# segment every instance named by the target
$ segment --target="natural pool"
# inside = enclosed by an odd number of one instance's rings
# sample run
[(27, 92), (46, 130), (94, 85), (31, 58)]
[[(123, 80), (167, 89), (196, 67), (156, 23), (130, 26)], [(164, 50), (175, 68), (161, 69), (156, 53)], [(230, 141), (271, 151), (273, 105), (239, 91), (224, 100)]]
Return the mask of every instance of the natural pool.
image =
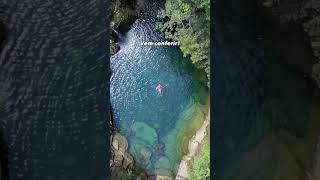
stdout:
[[(154, 25), (154, 20), (146, 15), (140, 17), (133, 25), (131, 29), (121, 43), (121, 49), (118, 53), (111, 57), (111, 67), (112, 71), (111, 84), (111, 101), (116, 128), (128, 139), (129, 145), (129, 152), (133, 155), (135, 162), (150, 174), (173, 175), (176, 171), (178, 167), (182, 156), (186, 151), (188, 141), (198, 127), (200, 127), (208, 108), (208, 93), (204, 83), (199, 80), (199, 74), (194, 68), (189, 59), (183, 57), (182, 53), (178, 47), (170, 46), (143, 46), (140, 42), (147, 41), (160, 41), (165, 39), (156, 29)], [(156, 89), (159, 84), (161, 85), (161, 93)]]

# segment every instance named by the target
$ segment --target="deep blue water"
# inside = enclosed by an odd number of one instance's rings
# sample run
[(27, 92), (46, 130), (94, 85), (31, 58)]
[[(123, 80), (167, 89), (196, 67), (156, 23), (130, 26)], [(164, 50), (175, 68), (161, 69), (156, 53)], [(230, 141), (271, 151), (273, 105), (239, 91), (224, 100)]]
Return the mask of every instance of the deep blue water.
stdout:
[[(188, 63), (188, 59), (184, 59), (178, 47), (141, 46), (140, 42), (145, 41), (162, 39), (148, 23), (142, 20), (138, 20), (128, 34), (127, 41), (121, 48), (121, 51), (111, 58), (111, 66), (112, 70), (111, 87), (112, 103), (117, 125), (124, 124), (131, 126), (136, 121), (148, 122), (151, 126), (157, 126), (153, 123), (164, 123), (170, 130), (170, 126), (174, 125), (174, 120), (185, 107), (192, 94), (192, 68), (190, 63)], [(158, 84), (162, 85), (163, 89), (161, 94), (155, 89)], [(166, 133), (166, 127), (158, 133)]]

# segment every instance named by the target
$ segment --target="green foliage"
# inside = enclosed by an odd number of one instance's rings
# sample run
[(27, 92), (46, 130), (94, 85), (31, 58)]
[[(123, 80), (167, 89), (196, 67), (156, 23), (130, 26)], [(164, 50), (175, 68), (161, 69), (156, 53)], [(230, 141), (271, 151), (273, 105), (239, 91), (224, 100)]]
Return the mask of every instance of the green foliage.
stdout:
[(210, 76), (210, 57), (209, 53), (210, 21), (210, 0), (167, 0), (165, 5), (165, 9), (160, 13), (160, 21), (157, 26), (161, 31), (165, 33), (166, 38), (176, 40), (180, 42), (180, 47), (185, 56), (190, 56), (193, 63), (197, 68), (205, 70), (209, 81)]
[(192, 167), (189, 174), (189, 179), (192, 180), (209, 180), (210, 178), (210, 146), (207, 142), (206, 144), (204, 144), (203, 148), (200, 154), (194, 159)]
[(137, 16), (137, 11), (135, 4), (136, 3), (135, 1), (125, 0), (111, 0), (111, 13), (112, 11), (111, 18), (111, 28), (116, 29), (122, 24), (128, 24), (130, 20), (135, 19)]

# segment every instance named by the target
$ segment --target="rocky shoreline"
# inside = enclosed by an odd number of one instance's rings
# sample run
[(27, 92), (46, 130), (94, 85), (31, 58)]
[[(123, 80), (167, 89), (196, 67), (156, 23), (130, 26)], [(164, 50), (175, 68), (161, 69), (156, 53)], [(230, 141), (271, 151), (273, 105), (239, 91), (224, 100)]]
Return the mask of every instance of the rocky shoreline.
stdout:
[(110, 54), (111, 56), (115, 54), (120, 50), (120, 46), (116, 41), (115, 39), (110, 39)]
[(209, 112), (200, 129), (198, 129), (196, 133), (192, 137), (189, 142), (188, 149), (188, 154), (184, 155), (180, 163), (179, 167), (178, 172), (175, 178), (174, 177), (157, 175), (153, 176), (149, 176), (144, 172), (142, 170), (138, 171), (135, 169), (134, 158), (128, 152), (128, 143), (127, 139), (118, 132), (114, 131), (111, 136), (111, 155), (110, 164), (112, 179), (125, 179), (148, 180), (153, 180), (151, 179), (160, 180), (174, 180), (172, 179), (181, 180), (188, 180), (188, 171), (190, 168), (190, 164), (193, 158), (197, 156), (201, 147), (201, 144), (205, 138), (208, 134), (208, 128), (210, 125), (210, 114)]
[[(176, 177), (170, 176), (152, 175), (148, 175), (141, 167), (137, 167), (134, 160), (133, 156), (128, 153), (128, 149), (129, 145), (127, 139), (122, 135), (115, 129), (113, 129), (110, 141), (111, 149), (111, 155), (110, 164), (112, 179), (131, 179), (144, 180), (142, 179), (151, 180), (171, 180), (175, 179), (180, 180), (184, 180), (188, 179), (188, 171), (190, 167), (192, 161), (199, 153), (201, 149), (203, 140), (207, 137), (209, 133), (210, 119), (210, 106), (206, 106), (205, 111), (203, 110), (204, 115), (197, 117), (200, 120), (196, 120), (200, 123), (197, 129), (195, 129), (193, 136), (187, 140), (187, 151), (182, 158), (179, 167)], [(207, 112), (207, 107), (209, 109)]]
[(119, 36), (118, 38), (119, 33), (124, 34), (129, 31), (129, 30), (131, 26), (135, 21), (138, 17), (144, 3), (144, 0), (112, 0), (111, 3), (111, 9), (113, 13), (111, 15), (111, 22), (110, 27), (111, 25), (110, 40), (110, 52), (111, 56), (115, 54), (120, 50), (120, 46), (117, 41), (118, 41)]
[(111, 179), (116, 180), (134, 179), (139, 180), (146, 180), (152, 178), (145, 175), (147, 174), (142, 171), (138, 171), (134, 165), (134, 159), (128, 152), (128, 147), (129, 147), (127, 139), (119, 133), (115, 131), (114, 131), (111, 136), (111, 156), (110, 163), (111, 175)]
[(208, 127), (210, 127), (210, 108), (209, 106), (209, 110), (205, 120), (202, 125), (197, 131), (194, 136), (190, 139), (188, 147), (188, 154), (184, 156), (183, 157), (180, 164), (176, 178), (176, 180), (187, 180), (188, 178), (188, 169), (190, 169), (190, 164), (193, 158), (198, 155), (200, 148), (201, 148), (201, 144), (207, 135), (208, 133)]
[(125, 180), (129, 179), (142, 180), (171, 180), (175, 179), (173, 177), (157, 175), (151, 176), (146, 174), (142, 169), (138, 169), (138, 167), (136, 167), (134, 163), (134, 159), (128, 152), (128, 142), (126, 138), (119, 133), (115, 131), (114, 131), (111, 136), (111, 157), (110, 161), (111, 175), (111, 179), (116, 180)]
[(133, 157), (128, 153), (127, 152), (128, 147), (128, 143), (125, 137), (116, 132), (114, 132), (111, 137), (111, 155), (110, 166), (112, 174), (115, 177), (121, 177), (129, 175), (132, 173), (133, 165)]

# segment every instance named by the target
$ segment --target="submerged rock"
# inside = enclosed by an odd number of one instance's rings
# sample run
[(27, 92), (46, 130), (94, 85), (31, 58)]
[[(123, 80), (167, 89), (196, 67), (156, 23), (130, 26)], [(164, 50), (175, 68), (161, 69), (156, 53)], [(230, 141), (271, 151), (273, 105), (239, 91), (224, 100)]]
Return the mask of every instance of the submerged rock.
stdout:
[(140, 152), (140, 156), (141, 155), (143, 160), (146, 162), (148, 162), (150, 160), (151, 154), (152, 154), (150, 150), (146, 148), (141, 148)]
[(152, 146), (154, 156), (163, 156), (164, 155), (164, 151), (165, 145), (163, 143), (159, 142), (155, 143), (157, 144), (154, 144), (153, 148)]
[(156, 168), (155, 172), (158, 175), (166, 176), (170, 176), (172, 175), (170, 164), (171, 164), (169, 159), (167, 157), (163, 156), (155, 163), (155, 170)]
[(157, 141), (158, 137), (156, 131), (151, 127), (145, 123), (143, 122), (135, 122), (132, 126), (132, 131), (134, 132), (134, 136), (151, 145), (155, 143)]
[(156, 178), (156, 180), (173, 180), (173, 178), (169, 176), (165, 176), (157, 175)]

